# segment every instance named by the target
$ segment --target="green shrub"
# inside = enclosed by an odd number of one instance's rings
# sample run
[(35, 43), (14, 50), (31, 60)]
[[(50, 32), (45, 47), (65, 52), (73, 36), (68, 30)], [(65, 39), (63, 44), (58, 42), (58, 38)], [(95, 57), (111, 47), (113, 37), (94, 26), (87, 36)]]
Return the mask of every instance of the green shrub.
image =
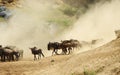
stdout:
[(73, 21), (69, 20), (71, 19), (61, 18), (63, 19), (59, 18), (57, 19), (52, 19), (47, 21), (52, 24), (61, 25), (65, 27), (67, 27), (71, 25)]
[(70, 75), (82, 75), (80, 73), (76, 72), (75, 72)]
[(69, 5), (64, 5), (60, 7), (60, 11), (62, 11), (65, 15), (69, 16), (73, 16), (77, 13), (78, 9), (78, 8), (73, 7)]
[(84, 70), (84, 75), (96, 75), (95, 71), (91, 70)]
[(2, 17), (0, 17), (0, 22), (4, 22), (6, 20)]

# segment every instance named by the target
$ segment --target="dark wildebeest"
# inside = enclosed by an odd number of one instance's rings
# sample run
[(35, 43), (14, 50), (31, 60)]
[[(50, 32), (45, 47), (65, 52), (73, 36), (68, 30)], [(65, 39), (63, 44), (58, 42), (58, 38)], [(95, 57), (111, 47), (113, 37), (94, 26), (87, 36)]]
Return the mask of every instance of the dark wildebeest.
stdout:
[(4, 49), (3, 47), (3, 58), (4, 56), (3, 61), (6, 61), (6, 57), (8, 61), (12, 61), (11, 60), (13, 61), (16, 60), (16, 62), (19, 58), (19, 54), (20, 55), (18, 51), (16, 50), (14, 50), (9, 47), (5, 47)]
[(56, 55), (60, 55), (56, 52), (60, 49), (62, 49), (62, 51), (65, 55), (67, 51), (67, 50), (65, 45), (61, 43), (57, 42), (49, 42), (48, 45), (48, 50), (53, 50), (52, 55), (55, 53)]
[(66, 49), (67, 47), (68, 53), (69, 54), (70, 54), (72, 49), (81, 47), (81, 45), (79, 41), (77, 40), (72, 39), (68, 40), (61, 41), (62, 43), (62, 47), (63, 45)]
[(72, 39), (70, 40), (73, 47), (73, 48), (77, 48), (81, 47), (81, 45), (79, 41), (77, 40)]
[(2, 62), (3, 60), (3, 52), (4, 52), (1, 44), (0, 46), (0, 57)]
[(23, 50), (20, 49), (15, 46), (8, 46), (9, 48), (13, 50), (18, 52), (19, 53), (19, 57), (20, 59), (23, 58)]
[(43, 54), (41, 49), (36, 49), (38, 48), (34, 47), (29, 49), (31, 50), (31, 51), (34, 56), (34, 60), (37, 60), (36, 54), (37, 56), (38, 54), (38, 58), (39, 60), (39, 56), (41, 59), (41, 54), (44, 58), (45, 57), (44, 54)]
[(69, 48), (77, 48), (81, 47), (81, 45), (79, 41), (77, 40), (72, 39), (68, 40), (60, 41), (63, 42), (61, 43), (67, 46)]

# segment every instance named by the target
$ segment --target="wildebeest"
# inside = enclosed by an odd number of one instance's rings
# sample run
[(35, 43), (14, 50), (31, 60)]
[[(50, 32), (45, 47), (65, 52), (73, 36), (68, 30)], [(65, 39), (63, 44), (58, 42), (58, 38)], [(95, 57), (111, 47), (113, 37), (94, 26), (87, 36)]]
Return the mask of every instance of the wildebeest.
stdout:
[(18, 48), (15, 46), (6, 46), (13, 50), (18, 52), (19, 54), (19, 58), (23, 58), (23, 50)]
[(0, 57), (2, 62), (3, 60), (3, 53), (4, 51), (1, 44), (0, 46)]
[(19, 60), (19, 55), (20, 55), (18, 51), (16, 50), (14, 50), (9, 47), (4, 47), (3, 50), (3, 61), (6, 61), (6, 59), (9, 61), (13, 60), (11, 61), (17, 60), (15, 61)]
[(37, 47), (32, 47), (34, 48), (30, 48), (31, 51), (34, 56), (34, 60), (37, 60), (36, 54), (37, 56), (38, 54), (38, 58), (39, 60), (39, 56), (41, 59), (41, 54), (44, 58), (45, 57), (44, 54), (43, 54), (41, 49), (37, 49)]
[(66, 54), (67, 52), (67, 46), (65, 44), (57, 42), (49, 42), (48, 45), (48, 50), (53, 50), (52, 55), (55, 53), (56, 55), (60, 55), (56, 52), (61, 49), (63, 54)]
[(62, 46), (67, 49), (67, 51), (68, 53), (66, 54), (70, 54), (73, 49), (76, 48), (80, 48), (81, 46), (80, 42), (77, 40), (72, 39), (68, 40), (60, 41), (62, 42)]
[(57, 50), (59, 49), (63, 49), (61, 47), (61, 43), (57, 42), (49, 42), (47, 47), (49, 51), (50, 50), (53, 50), (52, 55), (55, 53), (57, 55), (58, 55)]
[(63, 42), (61, 43), (67, 46), (68, 47), (74, 48), (78, 48), (82, 46), (81, 45), (79, 41), (77, 40), (72, 39), (68, 40), (60, 41)]
[(18, 60), (19, 59), (19, 55), (20, 55), (18, 51), (16, 50), (14, 50), (8, 47), (2, 47), (0, 44), (0, 51), (1, 61), (7, 61), (5, 60), (10, 61)]
[(74, 48), (78, 48), (82, 46), (81, 45), (79, 41), (78, 40), (74, 40), (72, 39), (70, 40), (65, 40), (60, 42), (62, 43), (56, 42), (49, 42), (48, 45), (48, 50), (53, 50), (52, 55), (54, 54), (54, 53), (58, 55), (57, 51), (60, 49), (62, 49), (62, 53), (66, 54), (70, 54), (72, 49)]

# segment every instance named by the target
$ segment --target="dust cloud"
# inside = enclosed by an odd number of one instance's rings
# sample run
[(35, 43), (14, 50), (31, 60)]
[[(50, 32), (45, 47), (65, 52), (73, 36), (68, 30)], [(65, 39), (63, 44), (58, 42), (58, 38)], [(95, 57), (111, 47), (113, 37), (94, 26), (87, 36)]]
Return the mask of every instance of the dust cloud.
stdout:
[[(112, 0), (114, 1), (103, 3), (98, 3), (93, 7), (89, 10), (88, 11), (86, 14), (81, 16), (78, 21), (74, 24), (72, 28), (65, 32), (64, 33), (62, 37), (60, 38), (63, 39), (77, 39), (81, 41), (86, 41), (90, 42), (92, 40), (97, 40), (95, 39), (101, 40), (101, 41), (97, 47), (106, 43), (116, 38), (114, 31), (120, 29), (120, 9), (119, 11), (120, 5), (120, 1), (118, 0)], [(89, 49), (91, 48), (86, 48)]]
[[(89, 41), (95, 39), (103, 39), (105, 43), (115, 38), (114, 30), (119, 29), (120, 29), (120, 9), (119, 11), (120, 6), (120, 2), (119, 0), (115, 0), (109, 3), (105, 3), (103, 4), (99, 3), (94, 6), (96, 7), (92, 7), (86, 14), (82, 15), (72, 27), (67, 29), (66, 30), (62, 35), (60, 34), (59, 33), (60, 28), (60, 26), (52, 24), (48, 24), (50, 23), (46, 22), (46, 18), (49, 16), (54, 14), (53, 10), (56, 9), (57, 5), (53, 3), (55, 2), (54, 1), (48, 0), (47, 1), (41, 0), (21, 0), (20, 4), (21, 4), (20, 8), (18, 8), (12, 9), (14, 15), (11, 17), (9, 21), (5, 22), (0, 22), (0, 33), (1, 31), (0, 40), (0, 44), (5, 45), (3, 46), (9, 45), (13, 45), (18, 47), (24, 50), (24, 53), (25, 57), (30, 57), (28, 56), (32, 55), (29, 49), (29, 47), (37, 46), (38, 48), (42, 48), (45, 55), (49, 55), (52, 53), (48, 51), (47, 50), (47, 43), (50, 41), (58, 41), (68, 39), (77, 39), (81, 41)], [(58, 37), (58, 33), (59, 35)]]
[(52, 40), (57, 36), (57, 33), (60, 29), (60, 27), (53, 24), (49, 24), (46, 20), (48, 17), (54, 14), (54, 10), (56, 9), (57, 5), (53, 4), (55, 3), (49, 0), (48, 1), (40, 0), (20, 0), (20, 5), (18, 5), (18, 7), (13, 9), (11, 8), (13, 15), (8, 21), (6, 21), (0, 22), (0, 33), (1, 31), (0, 40), (0, 44), (5, 46), (7, 45), (11, 45), (16, 46), (24, 50), (24, 53), (25, 57), (31, 54), (32, 55), (30, 50), (29, 49), (30, 47), (37, 46), (39, 48), (43, 49), (44, 53), (47, 54), (48, 54), (49, 51), (46, 51), (47, 49), (47, 43)]

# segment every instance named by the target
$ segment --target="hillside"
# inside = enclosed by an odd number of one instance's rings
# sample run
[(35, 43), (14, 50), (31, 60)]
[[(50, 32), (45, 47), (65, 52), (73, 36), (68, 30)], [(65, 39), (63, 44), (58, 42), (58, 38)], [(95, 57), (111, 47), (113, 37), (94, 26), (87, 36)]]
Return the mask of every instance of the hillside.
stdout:
[(14, 62), (0, 63), (1, 67), (0, 66), (0, 71), (1, 75), (34, 75), (120, 75), (120, 45), (120, 39), (116, 39), (104, 45), (93, 50), (92, 50), (85, 52), (80, 53), (71, 55), (67, 55), (53, 56), (42, 59), (39, 61), (30, 61), (32, 60), (27, 61), (23, 60), (23, 61)]
[[(95, 49), (96, 50), (88, 51), (86, 52), (73, 55), (72, 55), (68, 58), (70, 59), (64, 60), (62, 62), (55, 64), (50, 68), (51, 67), (47, 67), (44, 72), (42, 71), (37, 72), (32, 74), (50, 75), (48, 74), (55, 75), (73, 75), (71, 74), (76, 75), (91, 75), (90, 73), (93, 73), (91, 74), (94, 75), (119, 75), (120, 73), (120, 53), (119, 55), (120, 51), (120, 39), (116, 39), (118, 40), (114, 40), (109, 43), (105, 45)], [(87, 73), (89, 73), (89, 74), (84, 74), (87, 70)], [(59, 59), (58, 57), (57, 59)]]
[(0, 0), (0, 5), (6, 5), (4, 6), (10, 7), (15, 6), (19, 0)]
[[(118, 0), (11, 0), (14, 1), (19, 1), (17, 5), (17, 2), (8, 3), (3, 3), (0, 5), (5, 4), (12, 12), (12, 17), (8, 20), (2, 21), (0, 19), (0, 32), (2, 33), (0, 36), (0, 45), (6, 46), (9, 45), (17, 46), (19, 48), (24, 50), (24, 57), (22, 60), (9, 62), (0, 62), (0, 75), (120, 75), (120, 38), (116, 39), (113, 38), (117, 38), (116, 37), (114, 33), (115, 30), (120, 28), (120, 10), (119, 12), (120, 5), (120, 1)], [(61, 40), (65, 40), (68, 39), (76, 39), (85, 42), (84, 47), (91, 47), (85, 51), (81, 48), (79, 49), (81, 50), (74, 50), (74, 53), (69, 55), (60, 55), (50, 56), (52, 52), (47, 50), (47, 44), (50, 42), (60, 42)], [(36, 46), (37, 48), (41, 48), (45, 54), (46, 57), (41, 59), (42, 60), (33, 61), (33, 57), (29, 48), (33, 47)], [(94, 44), (93, 48), (92, 49), (91, 40), (96, 40), (96, 39), (100, 40), (100, 45), (103, 45), (97, 48), (98, 44)], [(1, 1), (10, 1), (8, 0), (0, 0)], [(111, 40), (113, 41), (109, 42), (107, 42)], [(94, 48), (95, 45), (95, 50)]]

